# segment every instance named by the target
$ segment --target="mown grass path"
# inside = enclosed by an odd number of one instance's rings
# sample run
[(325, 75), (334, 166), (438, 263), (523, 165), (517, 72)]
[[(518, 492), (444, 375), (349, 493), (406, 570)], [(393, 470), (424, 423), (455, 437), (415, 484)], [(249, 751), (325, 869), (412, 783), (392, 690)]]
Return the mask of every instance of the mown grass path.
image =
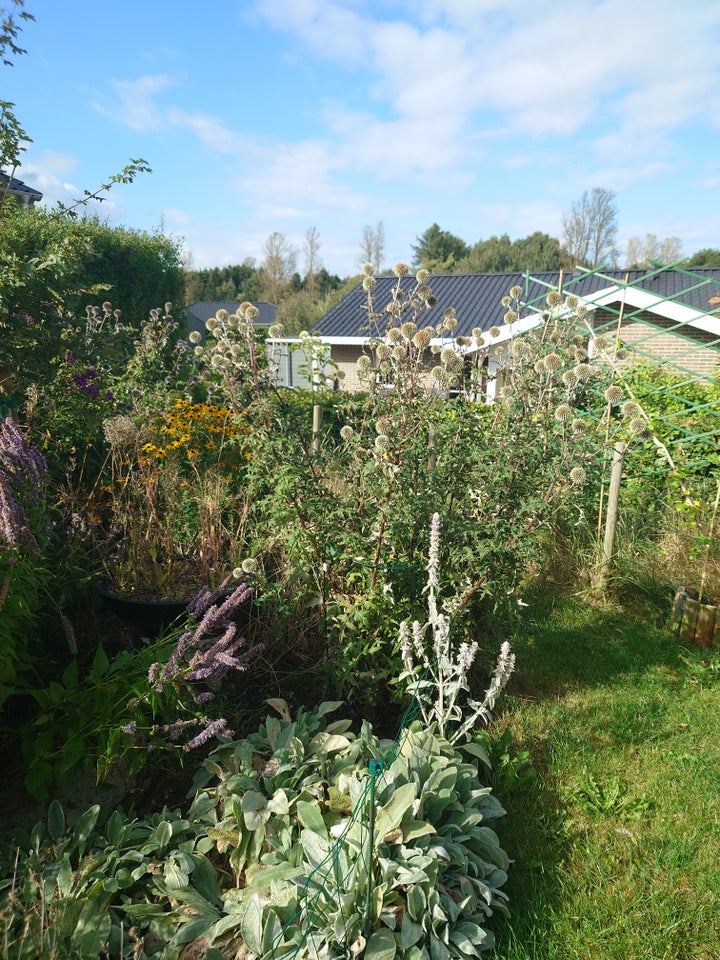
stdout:
[(575, 602), (557, 605), (549, 614), (528, 619), (512, 641), (517, 657), (515, 685), (495, 726), (511, 729), (514, 754), (527, 750), (539, 776), (528, 785), (515, 778), (512, 763), (497, 771), (496, 793), (509, 811), (501, 829), (501, 840), (515, 862), (508, 885), (514, 919), (497, 928), (498, 941), (492, 960), (706, 960), (720, 957), (720, 651), (703, 651), (683, 645), (650, 619)]

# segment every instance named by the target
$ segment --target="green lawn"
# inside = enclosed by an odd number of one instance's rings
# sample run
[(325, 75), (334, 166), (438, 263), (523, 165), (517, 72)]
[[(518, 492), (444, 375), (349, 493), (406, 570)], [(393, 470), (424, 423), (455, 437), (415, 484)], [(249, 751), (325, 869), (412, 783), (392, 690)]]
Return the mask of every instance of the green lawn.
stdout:
[(501, 840), (515, 862), (506, 888), (511, 897), (513, 920), (496, 927), (498, 942), (492, 960), (599, 960), (671, 960), (720, 959), (720, 651), (702, 651), (680, 645), (666, 630), (647, 619), (572, 601), (532, 620), (534, 610), (512, 640), (517, 658), (515, 683), (495, 726), (512, 731), (511, 757), (527, 750), (539, 777), (524, 787), (510, 774), (523, 772), (521, 761), (506, 763), (497, 773), (496, 792), (509, 812), (501, 826)]

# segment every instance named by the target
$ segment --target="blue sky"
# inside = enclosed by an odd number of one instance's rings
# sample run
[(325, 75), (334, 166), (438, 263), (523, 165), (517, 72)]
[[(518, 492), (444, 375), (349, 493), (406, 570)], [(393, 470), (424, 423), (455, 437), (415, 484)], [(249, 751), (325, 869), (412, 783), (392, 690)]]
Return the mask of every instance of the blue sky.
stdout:
[(363, 227), (384, 222), (386, 264), (411, 259), (415, 238), (434, 222), (470, 243), (504, 232), (514, 240), (538, 229), (559, 237), (562, 214), (585, 190), (600, 186), (617, 192), (621, 248), (632, 235), (679, 236), (686, 256), (705, 246), (720, 247), (720, 2), (713, 0), (361, 0), (210, 0), (190, 5), (164, 0), (123, 0), (123, 4), (81, 0), (26, 0), (37, 21), (26, 25), (20, 43), (28, 51), (10, 68), (0, 67), (0, 96), (15, 103), (15, 112), (32, 139), (18, 176), (43, 191), (47, 202), (66, 202), (103, 182), (132, 158), (143, 157), (154, 170), (113, 191), (98, 212), (111, 223), (176, 235), (194, 268), (262, 260), (264, 240), (276, 230), (297, 248), (301, 271), (306, 230), (319, 231), (321, 260), (330, 273), (357, 273)]

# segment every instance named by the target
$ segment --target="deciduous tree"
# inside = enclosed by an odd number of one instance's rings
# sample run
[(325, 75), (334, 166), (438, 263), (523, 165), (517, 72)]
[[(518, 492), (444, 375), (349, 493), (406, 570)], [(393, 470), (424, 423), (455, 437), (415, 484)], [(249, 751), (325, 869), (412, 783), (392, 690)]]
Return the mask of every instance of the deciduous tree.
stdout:
[(615, 192), (608, 189), (596, 187), (589, 192), (585, 191), (582, 195), (562, 217), (563, 233), (563, 243), (571, 258), (573, 265), (583, 265), (595, 268), (603, 264), (614, 265), (617, 259), (616, 243), (618, 228), (617, 220), (618, 214)]

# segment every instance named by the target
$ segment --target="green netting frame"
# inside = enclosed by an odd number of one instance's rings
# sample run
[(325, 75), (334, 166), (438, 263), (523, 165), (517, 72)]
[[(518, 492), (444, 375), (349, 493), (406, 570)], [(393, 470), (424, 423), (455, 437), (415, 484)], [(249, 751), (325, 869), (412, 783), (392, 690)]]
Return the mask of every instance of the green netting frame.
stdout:
[[(577, 295), (581, 303), (597, 309), (592, 328), (593, 335), (612, 339), (614, 349), (621, 347), (630, 352), (630, 359), (619, 366), (614, 377), (622, 388), (626, 375), (641, 384), (643, 392), (676, 408), (653, 414), (649, 427), (656, 433), (669, 435), (662, 440), (674, 463), (687, 471), (709, 469), (720, 462), (720, 334), (706, 328), (716, 326), (720, 332), (720, 315), (711, 308), (701, 310), (684, 302), (682, 298), (691, 292), (707, 289), (708, 295), (720, 293), (720, 285), (712, 279), (682, 266), (683, 261), (668, 265), (653, 261), (649, 270), (631, 280), (608, 275), (603, 268), (582, 270), (560, 279), (560, 293)], [(684, 286), (666, 297), (647, 290), (647, 282), (670, 271), (687, 279)], [(528, 298), (531, 283), (556, 291), (559, 286), (526, 272), (524, 304), (528, 310), (541, 312), (546, 309), (545, 295)], [(674, 303), (692, 312), (684, 321), (652, 314), (652, 309)], [(684, 387), (699, 385), (718, 388), (716, 397), (709, 390), (706, 399), (698, 401), (684, 393)], [(660, 356), (656, 348), (660, 337), (670, 337), (678, 342), (678, 349), (670, 356)], [(717, 356), (713, 367), (707, 364), (704, 372), (693, 368), (692, 362), (703, 350), (712, 357)], [(630, 290), (637, 290), (652, 298), (651, 304), (638, 307), (627, 302)], [(641, 324), (645, 330), (629, 342), (623, 342), (623, 329), (629, 324)], [(608, 283), (593, 292), (582, 292), (589, 276)], [(638, 464), (638, 473), (656, 473), (673, 467), (669, 464), (650, 471), (646, 465)], [(657, 382), (656, 372), (673, 375), (672, 384)], [(692, 321), (702, 322), (704, 318), (712, 321), (699, 335)], [(604, 414), (604, 398), (599, 397), (595, 415), (599, 420)], [(617, 294), (610, 303), (603, 302), (611, 289)], [(700, 428), (693, 422), (701, 416), (704, 423)]]

